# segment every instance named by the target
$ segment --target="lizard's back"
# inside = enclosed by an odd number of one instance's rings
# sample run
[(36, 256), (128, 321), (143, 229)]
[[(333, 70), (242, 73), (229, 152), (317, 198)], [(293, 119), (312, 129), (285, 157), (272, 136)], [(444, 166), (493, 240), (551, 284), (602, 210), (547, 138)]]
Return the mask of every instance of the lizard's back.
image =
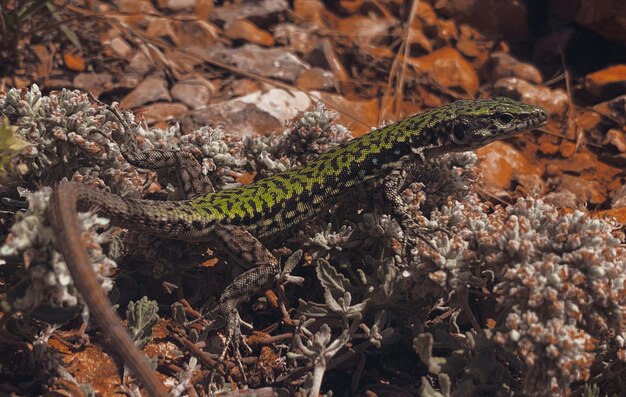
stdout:
[(409, 134), (404, 134), (400, 124), (393, 124), (340, 145), (328, 152), (302, 166), (259, 181), (253, 184), (214, 193), (189, 201), (196, 212), (203, 213), (205, 217), (222, 224), (232, 224), (246, 229), (257, 236), (265, 236), (288, 228), (314, 216), (322, 209), (334, 204), (344, 194), (351, 191), (352, 187), (378, 176), (384, 169), (393, 165), (402, 157), (410, 153)]

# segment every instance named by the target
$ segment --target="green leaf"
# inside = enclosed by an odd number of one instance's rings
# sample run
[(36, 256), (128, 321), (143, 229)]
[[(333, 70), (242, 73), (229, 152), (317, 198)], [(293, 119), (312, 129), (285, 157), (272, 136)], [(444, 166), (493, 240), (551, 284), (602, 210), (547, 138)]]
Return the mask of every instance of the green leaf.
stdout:
[(51, 0), (39, 0), (37, 1), (32, 1), (25, 4), (23, 6), (18, 13), (18, 18), (20, 22), (22, 22), (33, 15), (48, 3)]
[[(83, 50), (82, 49), (79, 39), (75, 32), (66, 25), (61, 25), (60, 28), (61, 30), (72, 44), (79, 50)], [(46, 6), (56, 21), (61, 22), (62, 19), (57, 10), (55, 6), (51, 2), (47, 2)]]
[(15, 132), (17, 128), (10, 125), (7, 118), (5, 117), (0, 125), (0, 174), (7, 174), (13, 171), (13, 159), (25, 148), (34, 145), (20, 138)]

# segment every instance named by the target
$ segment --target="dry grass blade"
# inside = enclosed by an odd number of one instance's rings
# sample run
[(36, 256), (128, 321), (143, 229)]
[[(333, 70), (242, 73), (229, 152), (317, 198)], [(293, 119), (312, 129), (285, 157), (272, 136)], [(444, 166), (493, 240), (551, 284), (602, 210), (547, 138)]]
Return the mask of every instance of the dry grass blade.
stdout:
[[(385, 120), (390, 106), (392, 107), (390, 117), (395, 118), (401, 110), (403, 99), (403, 90), (405, 79), (406, 66), (407, 60), (410, 55), (410, 45), (412, 37), (412, 32), (411, 25), (416, 16), (418, 6), (420, 0), (413, 0), (412, 2), (409, 16), (405, 26), (404, 32), (398, 54), (403, 53), (396, 56), (392, 65), (387, 84), (387, 88), (383, 97), (383, 105), (381, 110), (379, 123)], [(395, 87), (392, 86), (395, 80)]]

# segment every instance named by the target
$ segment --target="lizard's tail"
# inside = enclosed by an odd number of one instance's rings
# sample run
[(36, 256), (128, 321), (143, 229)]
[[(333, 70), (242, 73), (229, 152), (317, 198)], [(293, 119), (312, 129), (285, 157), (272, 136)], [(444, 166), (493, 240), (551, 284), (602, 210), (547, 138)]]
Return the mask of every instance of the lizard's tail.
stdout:
[[(111, 340), (113, 348), (140, 381), (151, 396), (166, 397), (168, 393), (165, 387), (149, 364), (143, 352), (139, 351), (132, 341), (120, 318), (113, 309), (105, 293), (99, 284), (85, 248), (81, 244), (81, 232), (77, 216), (78, 204), (80, 200), (94, 195), (95, 189), (72, 182), (63, 182), (52, 192), (48, 212), (55, 233), (58, 247), (63, 254), (76, 288), (100, 326)], [(110, 203), (112, 207), (125, 208), (124, 200), (112, 194), (106, 194), (106, 200), (118, 200), (122, 203)]]

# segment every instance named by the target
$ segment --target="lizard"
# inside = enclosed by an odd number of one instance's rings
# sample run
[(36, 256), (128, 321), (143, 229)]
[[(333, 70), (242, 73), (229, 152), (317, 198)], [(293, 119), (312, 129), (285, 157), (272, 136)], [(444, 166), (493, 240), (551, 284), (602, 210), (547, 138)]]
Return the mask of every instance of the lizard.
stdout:
[(218, 310), (225, 320), (226, 348), (230, 345), (238, 352), (238, 342), (241, 337), (237, 307), (260, 291), (270, 288), (280, 274), (277, 258), (257, 240), (290, 229), (315, 216), (370, 180), (382, 186), (382, 197), (391, 214), (405, 231), (419, 234), (419, 227), (403, 202), (401, 193), (409, 177), (419, 164), (440, 154), (472, 150), (499, 139), (510, 137), (524, 131), (540, 127), (547, 121), (548, 114), (542, 107), (526, 104), (507, 98), (461, 100), (409, 117), (338, 145), (303, 165), (244, 186), (215, 192), (193, 156), (183, 151), (153, 150), (136, 153), (132, 138), (122, 138), (128, 147), (122, 153), (131, 164), (150, 169), (177, 167), (184, 192), (189, 198), (178, 201), (166, 201), (126, 198), (75, 182), (62, 182), (53, 191), (50, 199), (48, 213), (56, 235), (58, 248), (63, 254), (77, 290), (105, 334), (112, 342), (112, 346), (151, 396), (167, 396), (167, 391), (143, 353), (135, 347), (127, 331), (98, 282), (85, 250), (81, 245), (77, 211), (96, 208), (98, 213), (108, 218), (111, 224), (154, 236), (190, 242), (212, 242), (243, 260), (255, 266), (235, 278), (225, 289), (219, 299)]

